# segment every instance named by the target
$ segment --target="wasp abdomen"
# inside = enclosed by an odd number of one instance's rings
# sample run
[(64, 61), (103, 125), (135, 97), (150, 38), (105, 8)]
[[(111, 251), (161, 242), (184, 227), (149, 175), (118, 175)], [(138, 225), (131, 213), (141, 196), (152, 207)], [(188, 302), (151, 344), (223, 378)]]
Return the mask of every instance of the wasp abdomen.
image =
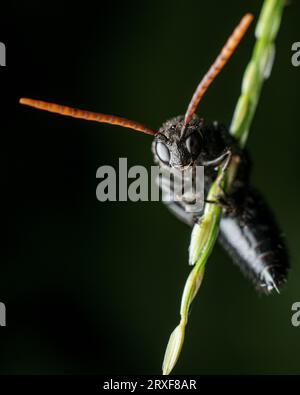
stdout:
[(252, 281), (258, 290), (268, 293), (272, 292), (274, 289), (278, 291), (278, 287), (287, 279), (289, 264), (287, 250), (279, 228), (269, 207), (261, 195), (254, 189), (249, 187), (245, 192), (241, 203), (240, 198), (240, 192), (232, 196), (233, 202), (233, 209), (223, 215), (220, 225), (220, 230), (219, 241), (235, 262)]

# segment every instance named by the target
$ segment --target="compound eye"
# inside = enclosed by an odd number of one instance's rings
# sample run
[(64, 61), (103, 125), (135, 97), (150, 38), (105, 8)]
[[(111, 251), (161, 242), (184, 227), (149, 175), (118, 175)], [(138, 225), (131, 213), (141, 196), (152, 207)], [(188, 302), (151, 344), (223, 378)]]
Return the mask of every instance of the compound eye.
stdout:
[(169, 164), (170, 160), (170, 153), (168, 148), (165, 144), (161, 142), (157, 142), (156, 145), (156, 153), (160, 160), (166, 164)]
[(201, 148), (201, 141), (200, 136), (198, 132), (193, 132), (186, 140), (186, 146), (188, 151), (191, 155), (195, 157), (199, 155)]

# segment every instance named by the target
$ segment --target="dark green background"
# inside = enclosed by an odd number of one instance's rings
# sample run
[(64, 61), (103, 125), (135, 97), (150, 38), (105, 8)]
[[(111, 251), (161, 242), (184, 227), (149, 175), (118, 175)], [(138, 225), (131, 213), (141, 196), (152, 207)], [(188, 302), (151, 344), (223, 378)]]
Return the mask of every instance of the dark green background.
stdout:
[[(124, 116), (141, 121), (155, 128), (168, 118), (184, 112), (196, 85), (243, 14), (250, 10), (257, 17), (262, 1), (159, 1), (94, 2), (74, 3), (56, 2), (11, 2), (11, 9), (1, 14), (0, 40), (7, 45), (7, 68), (0, 68), (2, 110), (1, 145), (4, 228), (9, 237), (4, 243), (0, 272), (0, 300), (7, 306), (7, 328), (0, 328), (0, 373), (159, 373), (169, 335), (179, 320), (179, 304), (184, 283), (190, 269), (187, 264), (190, 229), (174, 218), (161, 203), (99, 203), (95, 196), (97, 167), (106, 164), (117, 166), (119, 157), (128, 157), (129, 165), (141, 164), (149, 168), (152, 163), (151, 137), (120, 128), (83, 122), (23, 108), (17, 102), (19, 97), (26, 96)], [(209, 261), (204, 283), (193, 306), (183, 352), (174, 372), (203, 374), (284, 373), (300, 373), (300, 329), (291, 325), (291, 304), (300, 300), (299, 187), (300, 135), (299, 131), (300, 69), (291, 65), (291, 44), (300, 40), (300, 3), (294, 0), (286, 8), (277, 43), (277, 55), (271, 79), (266, 82), (251, 132), (248, 145), (254, 161), (253, 182), (267, 197), (286, 235), (293, 267), (287, 285), (279, 296), (259, 296), (217, 245)], [(241, 79), (254, 43), (253, 26), (237, 52), (210, 89), (197, 112), (208, 120), (219, 120), (229, 124), (240, 90)]]

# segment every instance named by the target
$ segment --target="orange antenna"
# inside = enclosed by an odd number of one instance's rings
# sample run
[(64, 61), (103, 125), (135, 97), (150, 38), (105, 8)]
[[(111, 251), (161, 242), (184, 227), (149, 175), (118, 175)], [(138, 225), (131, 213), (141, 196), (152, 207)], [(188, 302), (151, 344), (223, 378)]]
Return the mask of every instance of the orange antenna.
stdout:
[(202, 98), (210, 85), (228, 61), (243, 37), (251, 23), (254, 18), (252, 14), (248, 13), (242, 19), (231, 35), (222, 49), (219, 55), (206, 74), (199, 84), (192, 98), (185, 115), (184, 123), (184, 127), (192, 120), (193, 115), (196, 110), (199, 103)]
[(21, 98), (19, 103), (29, 106), (33, 107), (37, 109), (43, 110), (58, 114), (72, 117), (102, 123), (106, 123), (120, 126), (142, 132), (151, 135), (155, 135), (156, 131), (151, 129), (140, 123), (122, 118), (122, 117), (87, 111), (47, 102), (33, 99), (25, 98)]

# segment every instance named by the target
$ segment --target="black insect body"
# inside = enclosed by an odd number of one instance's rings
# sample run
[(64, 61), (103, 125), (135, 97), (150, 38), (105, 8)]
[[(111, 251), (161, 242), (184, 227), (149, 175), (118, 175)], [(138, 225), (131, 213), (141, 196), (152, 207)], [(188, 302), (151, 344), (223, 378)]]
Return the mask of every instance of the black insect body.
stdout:
[[(51, 103), (25, 98), (20, 99), (20, 103), (40, 109), (77, 118), (122, 126), (154, 136), (152, 147), (155, 162), (159, 164), (168, 175), (172, 168), (179, 172), (198, 166), (204, 166), (205, 172), (205, 193), (206, 195), (220, 168), (225, 172), (229, 164), (233, 160), (238, 161), (238, 171), (228, 194), (223, 201), (215, 202), (224, 206), (223, 214), (220, 224), (219, 241), (235, 262), (253, 282), (258, 290), (269, 293), (280, 286), (286, 280), (289, 265), (286, 247), (277, 224), (271, 211), (261, 195), (249, 183), (250, 170), (251, 166), (247, 152), (241, 149), (237, 140), (233, 138), (225, 127), (217, 122), (208, 125), (194, 114), (201, 99), (216, 76), (227, 62), (247, 30), (253, 18), (251, 14), (246, 14), (227, 41), (220, 54), (198, 86), (188, 107), (185, 116), (179, 116), (164, 123), (158, 132), (140, 123), (115, 116), (85, 111)], [(188, 209), (196, 197), (189, 200), (173, 201), (168, 203), (169, 209), (184, 222), (190, 225), (202, 220), (203, 208), (192, 212)], [(167, 188), (173, 187), (162, 179), (162, 192), (168, 192)]]
[(242, 194), (241, 200), (238, 192), (233, 197), (236, 209), (234, 213), (225, 214), (221, 220), (219, 240), (222, 245), (232, 258), (234, 262), (238, 264), (244, 273), (251, 278), (258, 290), (269, 293), (275, 289), (278, 293), (278, 288), (286, 281), (289, 268), (289, 261), (286, 246), (280, 230), (273, 214), (266, 202), (259, 192), (248, 184)]
[[(206, 125), (203, 120), (194, 115), (188, 127), (184, 130), (184, 117), (176, 117), (166, 122), (159, 130), (154, 139), (152, 147), (155, 162), (164, 167), (184, 169), (188, 166), (205, 166), (205, 191), (208, 191), (217, 174), (216, 165), (224, 162), (224, 153), (239, 158), (239, 170), (232, 186), (232, 192), (228, 197), (227, 205), (221, 218), (219, 241), (235, 262), (252, 281), (258, 289), (267, 293), (279, 287), (286, 278), (289, 265), (286, 248), (273, 214), (260, 194), (249, 184), (250, 164), (247, 152), (240, 149), (238, 142), (230, 135), (226, 128), (216, 122), (210, 125)], [(168, 202), (168, 207), (179, 219), (192, 226), (196, 221), (201, 221), (202, 211), (191, 213), (188, 207), (189, 203), (182, 201)], [(161, 181), (161, 186), (169, 185), (168, 182)]]

